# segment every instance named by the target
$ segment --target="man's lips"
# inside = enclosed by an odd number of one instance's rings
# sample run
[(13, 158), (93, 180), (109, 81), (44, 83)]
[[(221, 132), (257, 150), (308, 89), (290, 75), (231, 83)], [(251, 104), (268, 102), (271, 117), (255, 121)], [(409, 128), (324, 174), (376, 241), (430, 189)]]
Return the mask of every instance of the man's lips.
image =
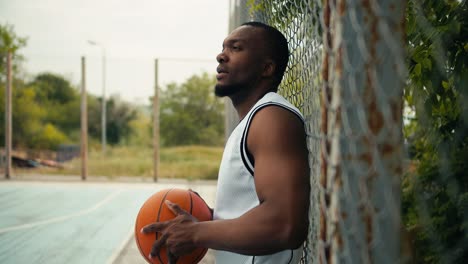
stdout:
[(227, 69), (223, 68), (225, 67), (219, 66), (218, 66), (216, 70), (217, 70), (218, 73), (227, 73), (228, 72)]
[(223, 77), (227, 75), (227, 73), (225, 72), (221, 72), (217, 74), (216, 77), (218, 80), (222, 79)]
[(218, 75), (217, 73), (216, 77), (218, 80), (222, 78), (228, 74), (228, 71), (225, 69), (221, 67), (218, 67), (217, 69)]

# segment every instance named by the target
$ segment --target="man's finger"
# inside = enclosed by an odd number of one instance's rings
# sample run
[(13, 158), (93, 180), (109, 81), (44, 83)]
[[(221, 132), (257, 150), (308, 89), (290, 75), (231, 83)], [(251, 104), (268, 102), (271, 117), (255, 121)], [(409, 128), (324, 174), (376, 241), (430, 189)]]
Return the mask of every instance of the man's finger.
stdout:
[(168, 264), (175, 264), (177, 263), (178, 257), (177, 257), (173, 254), (171, 253), (169, 249), (167, 249), (167, 252)]
[(157, 240), (153, 243), (149, 257), (150, 259), (155, 257), (159, 256), (161, 247), (165, 244), (167, 239), (167, 235), (165, 234), (163, 235), (162, 235), (160, 239)]
[(168, 200), (165, 201), (165, 202), (168, 208), (176, 215), (179, 215), (186, 214), (188, 213), (179, 206), (179, 205)]
[(155, 233), (161, 231), (167, 227), (168, 223), (169, 222), (161, 222), (157, 223), (154, 223), (144, 226), (141, 230), (142, 233), (146, 234), (151, 233)]

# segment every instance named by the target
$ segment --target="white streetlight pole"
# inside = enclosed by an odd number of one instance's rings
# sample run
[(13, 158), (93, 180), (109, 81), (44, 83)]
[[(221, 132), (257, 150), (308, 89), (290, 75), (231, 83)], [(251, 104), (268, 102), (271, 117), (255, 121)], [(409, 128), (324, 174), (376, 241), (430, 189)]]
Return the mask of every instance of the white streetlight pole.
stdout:
[(89, 40), (88, 39), (88, 43), (91, 45), (100, 47), (102, 52), (102, 110), (101, 121), (102, 133), (101, 137), (102, 143), (102, 152), (104, 155), (106, 148), (106, 54), (105, 47), (101, 44), (97, 42)]

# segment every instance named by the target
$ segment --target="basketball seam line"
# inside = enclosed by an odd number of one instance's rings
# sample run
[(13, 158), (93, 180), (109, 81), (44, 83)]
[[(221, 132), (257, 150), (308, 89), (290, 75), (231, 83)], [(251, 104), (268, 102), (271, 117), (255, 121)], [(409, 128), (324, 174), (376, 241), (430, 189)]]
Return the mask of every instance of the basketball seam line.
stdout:
[[(206, 247), (205, 249), (201, 251), (195, 260), (194, 264), (195, 263), (197, 263), (203, 258), (207, 251)], [(190, 198), (190, 213), (192, 216), (193, 208), (193, 203), (192, 192), (189, 192)], [(199, 197), (207, 207), (209, 207), (208, 206), (205, 200), (199, 196)], [(196, 195), (195, 193), (194, 195)]]
[[(159, 207), (157, 218), (157, 221), (155, 222), (159, 222), (160, 218), (160, 216), (163, 204), (166, 199), (167, 195), (173, 190), (172, 188), (168, 190), (165, 194), (163, 198)], [(165, 262), (163, 262), (161, 257), (159, 253), (158, 255), (158, 258), (161, 263), (163, 264)], [(158, 232), (156, 232), (156, 241), (158, 238)]]

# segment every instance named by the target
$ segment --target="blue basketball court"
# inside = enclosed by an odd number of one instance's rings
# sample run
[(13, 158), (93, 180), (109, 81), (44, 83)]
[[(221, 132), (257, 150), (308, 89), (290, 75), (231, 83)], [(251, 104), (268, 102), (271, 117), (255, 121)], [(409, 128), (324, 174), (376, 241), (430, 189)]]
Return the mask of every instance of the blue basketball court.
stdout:
[[(149, 196), (158, 191), (167, 188), (191, 188), (197, 191), (205, 198), (209, 205), (213, 207), (215, 184), (199, 184), (187, 182), (175, 182), (137, 184), (133, 183), (118, 183), (82, 182), (78, 181), (64, 182), (0, 181), (0, 263), (6, 264), (35, 263), (55, 263), (59, 264), (68, 263), (119, 263), (118, 258), (133, 238), (133, 228), (136, 215), (140, 207)], [(139, 263), (146, 263), (137, 253), (133, 252), (137, 257)]]

